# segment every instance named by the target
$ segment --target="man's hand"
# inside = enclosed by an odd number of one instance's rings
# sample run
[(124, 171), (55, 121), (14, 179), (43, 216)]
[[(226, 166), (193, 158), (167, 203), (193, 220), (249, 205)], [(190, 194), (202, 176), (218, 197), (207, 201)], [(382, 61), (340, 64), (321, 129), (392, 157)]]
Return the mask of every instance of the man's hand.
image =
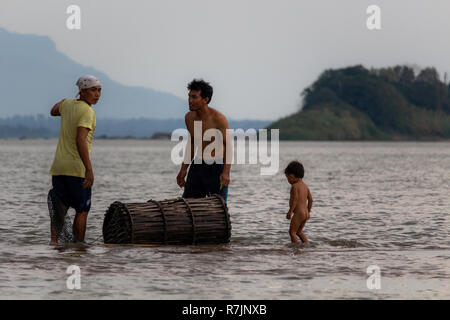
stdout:
[(187, 170), (185, 170), (181, 169), (178, 174), (176, 178), (177, 180), (177, 184), (178, 184), (180, 188), (182, 188), (184, 187), (186, 183), (185, 179), (187, 172)]
[(51, 115), (54, 116), (60, 116), (59, 108), (60, 106), (66, 99), (62, 99), (62, 100), (54, 105), (50, 112)]
[(290, 220), (292, 216), (292, 213), (290, 212), (288, 212), (286, 216), (286, 219)]
[(223, 188), (228, 186), (230, 182), (230, 178), (228, 173), (222, 172), (222, 174), (220, 176), (220, 182)]
[(86, 170), (85, 175), (85, 179), (83, 183), (83, 187), (86, 188), (91, 188), (94, 182), (94, 175), (92, 170)]

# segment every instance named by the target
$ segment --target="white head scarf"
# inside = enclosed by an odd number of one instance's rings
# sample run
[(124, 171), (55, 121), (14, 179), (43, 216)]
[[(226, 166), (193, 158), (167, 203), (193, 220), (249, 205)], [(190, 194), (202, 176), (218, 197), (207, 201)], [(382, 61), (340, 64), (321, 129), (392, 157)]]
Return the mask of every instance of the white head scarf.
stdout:
[(91, 75), (86, 75), (81, 77), (77, 80), (76, 84), (80, 90), (90, 88), (96, 86), (101, 86), (100, 81), (95, 77)]

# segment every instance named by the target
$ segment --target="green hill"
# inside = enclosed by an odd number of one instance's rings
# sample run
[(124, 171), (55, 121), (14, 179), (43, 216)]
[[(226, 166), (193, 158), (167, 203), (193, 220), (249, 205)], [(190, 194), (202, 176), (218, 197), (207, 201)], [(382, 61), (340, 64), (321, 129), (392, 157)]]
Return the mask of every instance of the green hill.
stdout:
[(438, 72), (433, 68), (425, 68), (416, 75), (411, 67), (403, 66), (369, 70), (360, 65), (342, 69), (332, 70), (327, 70), (309, 87), (302, 92), (303, 100), (303, 106), (299, 112), (275, 122), (268, 127), (269, 129), (280, 128), (280, 138), (284, 140), (433, 140), (450, 139), (450, 105), (449, 84), (441, 81)]

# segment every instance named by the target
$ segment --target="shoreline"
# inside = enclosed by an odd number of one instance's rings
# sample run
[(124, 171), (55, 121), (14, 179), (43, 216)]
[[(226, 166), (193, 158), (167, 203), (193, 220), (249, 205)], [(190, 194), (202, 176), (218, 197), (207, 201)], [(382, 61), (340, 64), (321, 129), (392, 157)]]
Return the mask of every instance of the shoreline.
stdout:
[[(405, 139), (377, 140), (356, 140), (352, 139), (346, 140), (301, 140), (283, 139), (279, 139), (279, 141), (284, 143), (289, 142), (300, 142), (323, 143), (328, 143), (332, 142), (341, 143), (345, 142), (360, 143), (405, 143), (409, 142), (414, 143), (450, 143), (450, 139)], [(96, 140), (111, 141), (117, 140), (142, 141), (148, 140), (153, 141), (162, 141), (177, 142), (173, 141), (169, 138), (140, 137), (128, 136), (122, 137), (118, 136), (116, 137), (94, 137), (94, 141)], [(57, 141), (59, 137), (53, 137), (49, 138), (45, 137), (2, 137), (0, 141), (33, 141), (38, 140), (49, 141), (53, 140)]]

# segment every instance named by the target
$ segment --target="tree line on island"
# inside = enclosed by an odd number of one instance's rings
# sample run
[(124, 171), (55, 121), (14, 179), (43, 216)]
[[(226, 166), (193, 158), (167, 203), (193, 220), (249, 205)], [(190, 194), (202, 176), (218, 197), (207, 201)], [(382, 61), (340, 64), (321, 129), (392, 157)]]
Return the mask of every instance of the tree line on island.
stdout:
[(280, 138), (284, 140), (438, 140), (450, 138), (450, 86), (447, 82), (447, 73), (442, 82), (436, 69), (432, 67), (416, 71), (410, 66), (399, 66), (377, 69), (367, 69), (361, 65), (339, 69), (332, 69), (324, 71), (315, 82), (301, 93), (303, 103), (299, 112), (272, 123), (268, 128), (280, 128)]

